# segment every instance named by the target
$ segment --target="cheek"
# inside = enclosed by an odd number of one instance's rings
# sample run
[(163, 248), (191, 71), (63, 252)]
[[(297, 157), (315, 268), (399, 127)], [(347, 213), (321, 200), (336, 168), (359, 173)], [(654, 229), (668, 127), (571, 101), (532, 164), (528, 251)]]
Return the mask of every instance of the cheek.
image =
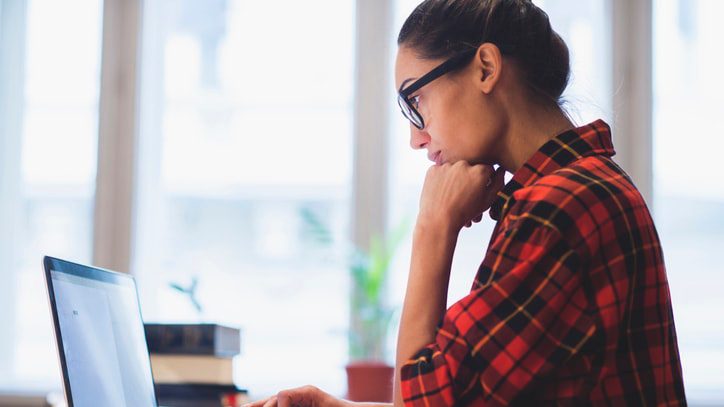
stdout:
[(479, 99), (474, 91), (457, 86), (445, 95), (445, 118), (448, 118), (451, 125), (460, 127), (460, 130), (467, 129), (479, 125), (480, 118), (482, 112)]
[(489, 163), (493, 161), (496, 154), (500, 131), (499, 125), (500, 121), (496, 116), (496, 112), (484, 104), (478, 96), (469, 94), (455, 94), (457, 98), (449, 104), (444, 117), (445, 126), (444, 133), (448, 135), (448, 147), (454, 149), (459, 158), (472, 162), (478, 163), (482, 162)]

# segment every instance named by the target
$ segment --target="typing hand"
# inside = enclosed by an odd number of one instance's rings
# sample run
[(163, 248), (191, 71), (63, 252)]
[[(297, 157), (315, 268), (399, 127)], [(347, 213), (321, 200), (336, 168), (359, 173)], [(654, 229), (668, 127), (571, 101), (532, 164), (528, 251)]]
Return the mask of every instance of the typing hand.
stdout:
[(348, 407), (353, 405), (354, 403), (344, 400), (338, 399), (327, 393), (313, 386), (305, 386), (297, 388), (280, 391), (277, 395), (265, 399), (248, 404), (243, 407)]

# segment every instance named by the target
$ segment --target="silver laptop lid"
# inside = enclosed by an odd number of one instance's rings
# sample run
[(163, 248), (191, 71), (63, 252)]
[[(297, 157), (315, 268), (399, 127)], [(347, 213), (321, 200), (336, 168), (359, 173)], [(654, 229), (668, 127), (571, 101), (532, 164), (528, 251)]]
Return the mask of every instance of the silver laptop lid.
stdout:
[(68, 406), (74, 407), (95, 406), (119, 406), (156, 407), (157, 405), (148, 352), (135, 282), (132, 276), (49, 257), (44, 257), (45, 274), (50, 302)]

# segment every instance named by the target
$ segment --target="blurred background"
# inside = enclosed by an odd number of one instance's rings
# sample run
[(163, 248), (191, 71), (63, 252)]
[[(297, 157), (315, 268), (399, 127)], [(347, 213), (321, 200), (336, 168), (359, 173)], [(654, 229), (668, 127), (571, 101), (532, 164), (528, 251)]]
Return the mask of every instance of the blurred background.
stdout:
[[(45, 254), (133, 273), (137, 280), (144, 319), (156, 321), (211, 321), (241, 327), (243, 354), (235, 359), (234, 381), (257, 398), (290, 387), (313, 384), (339, 396), (344, 396), (351, 281), (342, 253), (351, 245), (365, 247), (374, 234), (382, 235), (416, 216), (419, 193), (428, 163), (424, 152), (409, 149), (409, 125), (398, 112), (392, 78), (397, 32), (417, 0), (276, 0), (0, 0), (0, 405), (42, 405), (46, 393), (60, 390), (61, 382), (41, 266)], [(724, 405), (724, 180), (719, 166), (724, 145), (724, 105), (723, 0), (539, 0), (571, 50), (573, 79), (565, 95), (566, 108), (579, 125), (601, 117), (612, 125), (620, 161), (644, 193), (653, 212), (665, 254), (687, 392), (691, 404)], [(462, 233), (454, 259), (449, 304), (466, 295), (483, 256), (494, 223), (487, 219)], [(408, 232), (394, 256), (386, 296), (392, 305), (401, 305), (408, 271), (411, 236)], [(196, 277), (201, 314), (170, 283), (188, 285)], [(312, 214), (329, 229), (332, 239), (315, 239), (305, 214)], [(390, 333), (388, 346), (393, 356), (395, 332)]]

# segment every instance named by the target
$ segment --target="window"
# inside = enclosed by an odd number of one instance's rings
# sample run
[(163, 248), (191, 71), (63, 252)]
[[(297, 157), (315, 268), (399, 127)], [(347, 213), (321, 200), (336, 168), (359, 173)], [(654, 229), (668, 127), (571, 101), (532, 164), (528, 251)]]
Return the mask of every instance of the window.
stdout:
[[(362, 189), (352, 174), (355, 49), (355, 0), (324, 0), (267, 2), (248, 0), (145, 0), (143, 4), (140, 72), (139, 133), (135, 167), (134, 198), (132, 269), (138, 280), (144, 315), (147, 320), (225, 323), (243, 328), (243, 353), (237, 360), (235, 381), (258, 398), (283, 388), (312, 383), (336, 395), (343, 395), (347, 346), (349, 282), (346, 264), (351, 226), (371, 219), (350, 219), (352, 192)], [(118, 236), (93, 236), (94, 199), (106, 193), (95, 188), (100, 80), (102, 0), (0, 0), (0, 278), (0, 391), (59, 389), (60, 381), (40, 262), (45, 253), (91, 264), (93, 241), (115, 241)], [(724, 56), (718, 51), (724, 32), (718, 21), (724, 6), (719, 0), (653, 1), (654, 72), (654, 214), (664, 247), (688, 397), (698, 402), (720, 402), (724, 397), (724, 318), (713, 310), (722, 309), (719, 253), (724, 245), (724, 186), (717, 167), (724, 126), (716, 119), (722, 108)], [(613, 124), (612, 36), (611, 6), (626, 0), (583, 0), (573, 7), (565, 0), (538, 0), (571, 51), (572, 75), (564, 105), (576, 123), (583, 124), (600, 117)], [(379, 202), (389, 198), (389, 229), (394, 229), (406, 218), (412, 230), (428, 162), (424, 153), (409, 149), (409, 124), (399, 115), (392, 86), (384, 103), (390, 107), (389, 192), (379, 186)], [(467, 294), (485, 252), (493, 223), (487, 216), (483, 222), (460, 233), (447, 300), (451, 304)], [(389, 293), (392, 302), (401, 305), (407, 276), (412, 233), (397, 251)], [(396, 0), (392, 40), (418, 0)], [(186, 297), (169, 284), (191, 285), (195, 277), (203, 310), (198, 314)], [(117, 43), (134, 44), (119, 24), (108, 24)], [(334, 239), (320, 237), (317, 220)], [(389, 355), (394, 355), (395, 333), (389, 335)], [(358, 165), (364, 174), (378, 163)], [(626, 151), (634, 160), (645, 152)], [(112, 98), (122, 91), (104, 89)]]
[(721, 74), (724, 69), (724, 56), (719, 51), (724, 33), (719, 17), (724, 11), (724, 3), (714, 0), (681, 0), (677, 1), (654, 1), (654, 106), (653, 115), (654, 137), (654, 198), (655, 218), (662, 242), (670, 285), (687, 396), (692, 400), (704, 402), (724, 400), (724, 322), (722, 290), (722, 268), (721, 252), (724, 247), (724, 182), (721, 174), (720, 157), (724, 144), (724, 125), (719, 116), (724, 110), (724, 79)]
[[(287, 387), (313, 383), (341, 396), (346, 388), (344, 366), (347, 361), (348, 276), (342, 255), (347, 234), (351, 176), (354, 2), (333, 0), (265, 2), (246, 0), (192, 1), (156, 0), (145, 2), (143, 30), (142, 86), (138, 208), (133, 272), (137, 276), (145, 319), (166, 321), (195, 319), (226, 323), (242, 328), (242, 355), (236, 359), (235, 383), (252, 391), (255, 398)], [(187, 298), (169, 287), (170, 282), (188, 285), (197, 276), (198, 294), (204, 313), (197, 315)], [(336, 238), (332, 243), (315, 240), (305, 214), (312, 213)]]
[(86, 262), (91, 261), (93, 206), (95, 186), (101, 23), (101, 0), (80, 0), (72, 2), (59, 2), (52, 0), (26, 1), (0, 1), (0, 160), (1, 219), (0, 236), (0, 274), (4, 282), (0, 285), (0, 321), (3, 331), (0, 341), (0, 382), (3, 388), (22, 389), (46, 389), (60, 387), (59, 370), (41, 267), (42, 255), (51, 254)]

